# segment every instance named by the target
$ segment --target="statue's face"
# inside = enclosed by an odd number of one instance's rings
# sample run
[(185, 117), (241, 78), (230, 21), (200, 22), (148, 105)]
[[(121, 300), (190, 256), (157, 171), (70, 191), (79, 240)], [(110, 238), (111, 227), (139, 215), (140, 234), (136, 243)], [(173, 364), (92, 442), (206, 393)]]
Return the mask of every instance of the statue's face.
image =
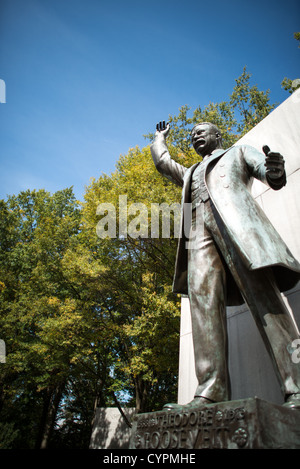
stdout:
[(220, 138), (219, 136), (211, 126), (207, 124), (200, 124), (193, 128), (191, 136), (193, 147), (198, 154), (204, 157), (209, 154), (219, 146), (219, 142)]

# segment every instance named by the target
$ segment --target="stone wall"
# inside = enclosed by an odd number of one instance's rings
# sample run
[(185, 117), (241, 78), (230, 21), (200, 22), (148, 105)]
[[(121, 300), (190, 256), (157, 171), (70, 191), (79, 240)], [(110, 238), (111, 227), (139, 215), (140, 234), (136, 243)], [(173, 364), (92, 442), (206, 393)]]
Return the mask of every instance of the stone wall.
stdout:
[[(131, 432), (131, 428), (125, 421), (118, 408), (97, 408), (95, 418), (93, 429), (90, 442), (90, 449), (128, 449)], [(131, 408), (124, 408), (123, 411), (130, 423), (135, 413), (135, 409)]]

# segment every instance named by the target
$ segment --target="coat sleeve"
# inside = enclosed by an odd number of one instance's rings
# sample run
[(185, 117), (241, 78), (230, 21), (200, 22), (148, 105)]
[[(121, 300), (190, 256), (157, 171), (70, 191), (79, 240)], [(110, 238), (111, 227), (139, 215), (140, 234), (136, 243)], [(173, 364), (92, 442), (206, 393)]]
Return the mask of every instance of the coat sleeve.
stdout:
[(260, 152), (253, 147), (246, 145), (242, 147), (246, 163), (251, 176), (259, 180), (267, 185), (274, 190), (278, 190), (285, 186), (287, 181), (285, 172), (280, 178), (276, 179), (269, 178), (266, 173), (265, 160), (265, 155)]
[(158, 171), (167, 178), (177, 185), (181, 187), (183, 186), (183, 178), (187, 168), (180, 164), (174, 161), (171, 157), (169, 153), (165, 139), (164, 135), (156, 135), (155, 139), (151, 147), (151, 152), (154, 163)]

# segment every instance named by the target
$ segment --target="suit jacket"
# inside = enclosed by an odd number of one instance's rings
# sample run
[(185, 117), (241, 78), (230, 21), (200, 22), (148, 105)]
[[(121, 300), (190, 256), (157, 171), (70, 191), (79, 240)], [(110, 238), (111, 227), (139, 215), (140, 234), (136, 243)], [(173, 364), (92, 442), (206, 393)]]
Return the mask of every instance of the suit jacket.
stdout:
[[(207, 164), (205, 181), (211, 200), (220, 216), (226, 230), (226, 234), (249, 271), (272, 266), (279, 289), (285, 291), (293, 287), (300, 278), (300, 264), (294, 257), (259, 205), (251, 195), (251, 188), (254, 177), (276, 190), (281, 188), (286, 182), (285, 174), (279, 181), (272, 181), (266, 177), (265, 156), (250, 146), (245, 145), (241, 146), (234, 146), (227, 150), (219, 149), (214, 151)], [(192, 174), (199, 163), (187, 168), (172, 160), (168, 152), (164, 137), (159, 135), (151, 146), (152, 156), (157, 169), (175, 184), (182, 186), (182, 206), (181, 231), (178, 244), (173, 287), (175, 293), (187, 294), (187, 256), (185, 230), (183, 229), (184, 217), (183, 204), (191, 202), (190, 198)], [(238, 292), (229, 292), (228, 305), (241, 304), (243, 300)], [(233, 288), (237, 288), (235, 284)]]

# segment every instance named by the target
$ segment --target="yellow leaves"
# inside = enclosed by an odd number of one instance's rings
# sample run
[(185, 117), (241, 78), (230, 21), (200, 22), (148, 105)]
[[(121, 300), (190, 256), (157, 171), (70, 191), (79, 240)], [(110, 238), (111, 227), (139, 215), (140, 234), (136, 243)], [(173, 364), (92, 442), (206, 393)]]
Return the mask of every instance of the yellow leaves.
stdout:
[(64, 315), (65, 317), (69, 314), (72, 314), (72, 318), (74, 319), (74, 314), (73, 314), (76, 309), (76, 302), (75, 300), (71, 298), (67, 298), (63, 301), (56, 297), (49, 297), (46, 301), (49, 306), (57, 308), (58, 316), (60, 316)]
[(59, 298), (55, 297), (49, 297), (47, 301), (50, 306), (59, 306), (60, 302)]
[(81, 318), (81, 315), (77, 313), (74, 314), (75, 311), (77, 306), (76, 305), (76, 300), (71, 298), (66, 298), (61, 309), (62, 314), (66, 317), (66, 316), (70, 316), (72, 319), (73, 322), (76, 318)]
[(2, 292), (6, 287), (5, 283), (1, 281), (0, 282), (0, 292)]
[(126, 196), (128, 205), (135, 203), (142, 203), (149, 208), (152, 202), (161, 202), (166, 200), (166, 196), (171, 196), (173, 200), (177, 189), (172, 186), (172, 191), (166, 192), (165, 187), (166, 182), (156, 170), (154, 166), (149, 146), (142, 149), (136, 148), (130, 150), (127, 155), (121, 155), (116, 166), (116, 171), (109, 176), (102, 176), (96, 181), (94, 180), (87, 189), (85, 195), (85, 202), (83, 205), (83, 218), (88, 228), (94, 229), (99, 219), (96, 215), (96, 211), (99, 204), (111, 203), (118, 213), (119, 201), (119, 196)]
[(33, 343), (31, 346), (31, 352), (34, 354), (38, 354), (39, 356), (43, 355), (44, 360), (45, 360), (49, 359), (50, 355), (49, 354), (49, 346), (43, 343)]
[[(105, 269), (100, 261), (93, 259), (90, 252), (85, 249), (81, 246), (79, 246), (75, 249), (77, 250), (71, 249), (66, 250), (65, 254), (62, 260), (62, 267), (64, 268), (65, 274), (68, 279), (77, 283), (78, 280), (82, 280), (84, 277), (88, 277), (92, 279), (95, 279), (99, 277), (99, 275), (105, 271)], [(96, 252), (92, 253), (95, 254)]]
[(78, 341), (78, 337), (82, 334), (84, 322), (80, 309), (79, 309), (81, 305), (77, 303), (77, 300), (71, 298), (61, 299), (52, 295), (51, 297), (45, 297), (36, 302), (35, 307), (41, 313), (43, 313), (37, 321), (38, 326), (37, 335), (39, 339), (38, 344), (35, 346), (38, 352), (45, 358), (46, 350), (51, 356), (55, 354), (57, 350), (61, 350), (66, 347), (72, 346), (76, 347)]
[(76, 364), (80, 361), (78, 356), (75, 356), (71, 358), (70, 363), (72, 364)]

